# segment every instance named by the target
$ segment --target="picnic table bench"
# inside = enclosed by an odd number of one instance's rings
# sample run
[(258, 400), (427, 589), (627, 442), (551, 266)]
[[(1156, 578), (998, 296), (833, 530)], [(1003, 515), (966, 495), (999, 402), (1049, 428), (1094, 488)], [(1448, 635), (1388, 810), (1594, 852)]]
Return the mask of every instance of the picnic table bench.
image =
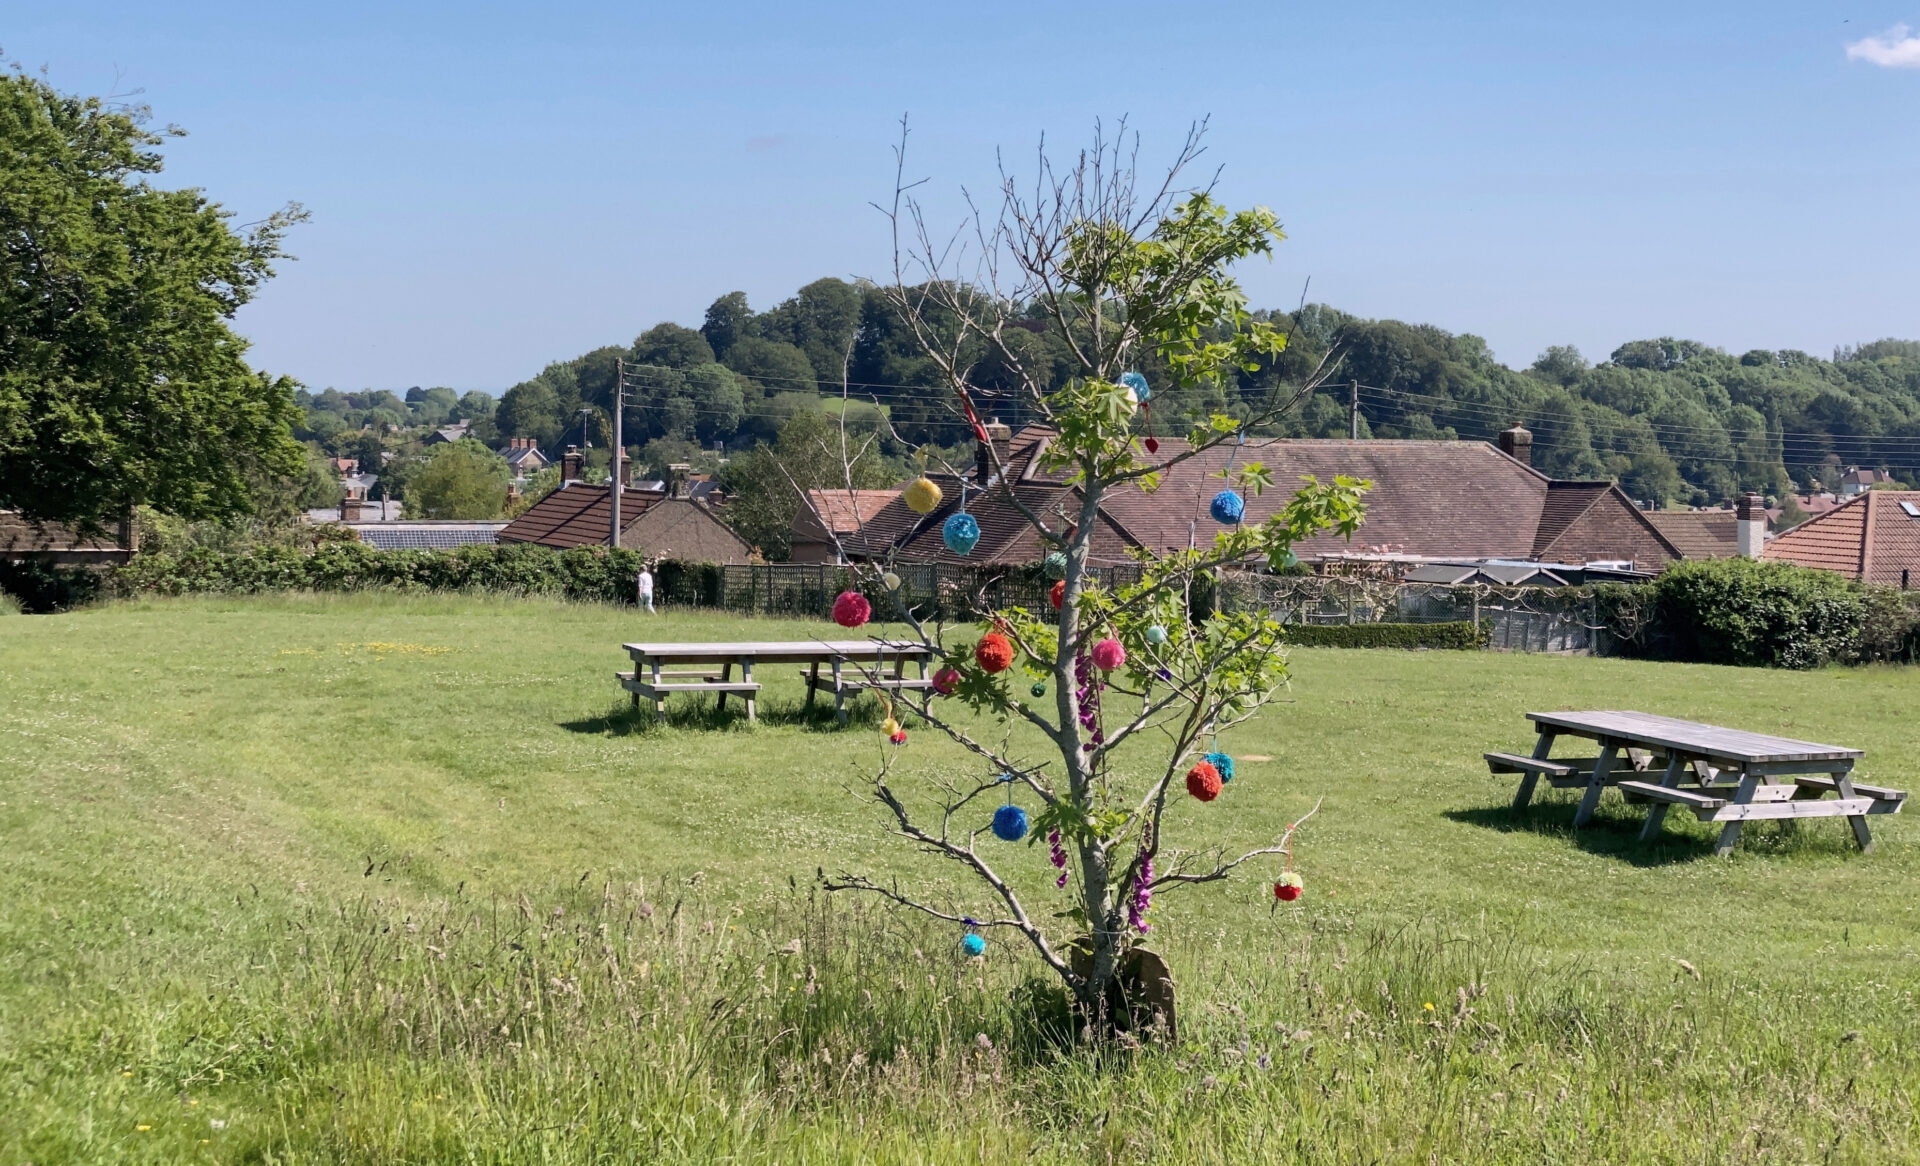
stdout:
[[(1749, 732), (1627, 710), (1527, 713), (1539, 734), (1531, 756), (1493, 752), (1484, 755), (1492, 772), (1521, 774), (1513, 808), (1524, 811), (1543, 777), (1552, 787), (1584, 790), (1572, 825), (1577, 829), (1589, 823), (1605, 787), (1616, 786), (1631, 803), (1648, 805), (1642, 841), (1658, 834), (1669, 808), (1677, 805), (1694, 812), (1698, 820), (1723, 822), (1715, 854), (1731, 853), (1746, 820), (1846, 816), (1860, 850), (1872, 848), (1867, 816), (1900, 812), (1907, 792), (1853, 782), (1851, 774), (1861, 750)], [(1597, 757), (1551, 759), (1552, 747), (1562, 736), (1592, 740), (1601, 747)], [(1663, 768), (1659, 781), (1645, 780), (1657, 765)]]
[[(755, 663), (797, 663), (805, 666), (801, 677), (808, 687), (807, 707), (811, 708), (819, 690), (834, 693), (837, 720), (847, 723), (846, 696), (867, 688), (906, 690), (931, 688), (926, 672), (933, 651), (921, 642), (870, 640), (676, 643), (629, 643), (622, 645), (634, 662), (634, 671), (615, 673), (624, 688), (632, 694), (635, 709), (643, 698), (653, 702), (658, 716), (664, 721), (668, 695), (685, 692), (714, 692), (722, 709), (729, 694), (742, 698), (750, 721), (756, 718), (755, 697), (762, 686), (752, 678)], [(909, 660), (918, 663), (918, 677), (909, 677), (904, 674)], [(823, 665), (830, 669), (828, 677), (820, 676)]]

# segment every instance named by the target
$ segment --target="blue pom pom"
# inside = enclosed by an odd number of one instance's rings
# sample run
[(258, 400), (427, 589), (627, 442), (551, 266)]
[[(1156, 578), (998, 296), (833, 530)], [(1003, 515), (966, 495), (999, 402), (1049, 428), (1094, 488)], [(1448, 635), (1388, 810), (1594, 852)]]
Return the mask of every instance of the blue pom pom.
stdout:
[(1214, 520), (1224, 525), (1233, 525), (1240, 521), (1244, 513), (1245, 506), (1243, 498), (1236, 492), (1230, 489), (1221, 491), (1214, 496), (1210, 505), (1210, 513)]
[(942, 534), (943, 540), (948, 549), (959, 555), (965, 555), (971, 552), (980, 539), (981, 533), (978, 523), (972, 515), (961, 511), (949, 517), (944, 524)]
[(1003, 841), (1014, 842), (1021, 840), (1028, 833), (1028, 818), (1026, 813), (1019, 805), (1007, 804), (1000, 807), (994, 814), (991, 827), (994, 834)]
[(1133, 390), (1137, 400), (1143, 403), (1149, 401), (1151, 394), (1150, 387), (1144, 375), (1136, 371), (1128, 371), (1119, 378), (1119, 383)]
[(1211, 752), (1205, 755), (1204, 760), (1213, 766), (1219, 774), (1223, 783), (1229, 782), (1233, 779), (1234, 767), (1234, 762), (1231, 756), (1218, 752)]
[(1067, 559), (1065, 554), (1056, 551), (1046, 555), (1043, 561), (1043, 572), (1048, 580), (1059, 580), (1064, 579), (1067, 571)]
[(962, 948), (968, 956), (978, 956), (983, 955), (986, 947), (984, 939), (978, 934), (969, 933), (965, 935), (962, 941)]
[(1159, 646), (1167, 642), (1168, 634), (1164, 627), (1156, 624), (1149, 627), (1145, 633), (1145, 639), (1151, 645)]

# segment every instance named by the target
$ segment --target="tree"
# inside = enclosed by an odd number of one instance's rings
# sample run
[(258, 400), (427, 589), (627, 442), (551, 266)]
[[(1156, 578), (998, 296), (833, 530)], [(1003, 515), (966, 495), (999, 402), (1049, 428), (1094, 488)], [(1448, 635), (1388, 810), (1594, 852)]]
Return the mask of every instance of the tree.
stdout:
[(272, 274), (286, 230), (305, 216), (294, 204), (240, 234), (229, 225), (230, 213), (195, 189), (163, 191), (147, 180), (162, 170), (161, 135), (147, 129), (148, 112), (59, 93), (38, 79), (13, 71), (0, 77), (0, 507), (18, 509), (35, 518), (96, 525), (141, 503), (189, 519), (240, 516), (253, 509), (255, 483), (304, 477), (304, 456), (290, 429), (298, 417), (291, 380), (254, 371), (244, 360), (247, 344), (228, 324)]
[[(985, 740), (954, 725), (933, 695), (901, 696), (904, 703), (979, 759), (977, 777), (949, 782), (925, 799), (895, 790), (894, 763), (905, 734), (897, 731), (872, 788), (894, 834), (974, 875), (979, 895), (951, 907), (863, 874), (841, 873), (823, 881), (827, 890), (872, 893), (954, 925), (1019, 936), (1068, 987), (1095, 1032), (1112, 1033), (1141, 1024), (1122, 974), (1151, 925), (1157, 895), (1225, 878), (1249, 861), (1290, 853), (1292, 832), (1233, 859), (1217, 848), (1177, 848), (1163, 832), (1168, 802), (1181, 785), (1204, 802), (1220, 794), (1219, 773), (1201, 758), (1215, 734), (1256, 714), (1286, 682), (1283, 628), (1263, 611), (1225, 612), (1192, 626), (1187, 618), (1193, 589), (1228, 564), (1287, 565), (1294, 542), (1330, 528), (1351, 536), (1362, 516), (1360, 481), (1310, 482), (1267, 523), (1226, 526), (1209, 546), (1142, 562), (1139, 584), (1109, 589), (1089, 573), (1088, 555), (1106, 495), (1154, 487), (1168, 468), (1201, 450), (1237, 440), (1244, 423), (1218, 412), (1188, 434), (1189, 449), (1163, 457), (1145, 450), (1135, 430), (1136, 395), (1121, 379), (1151, 357), (1182, 388), (1217, 386), (1283, 351), (1285, 334), (1249, 313), (1230, 266), (1268, 253), (1283, 236), (1266, 208), (1229, 212), (1204, 192), (1176, 196), (1180, 171), (1199, 151), (1196, 131), (1156, 193), (1138, 197), (1124, 142), (1097, 140), (1065, 174), (1044, 170), (1037, 201), (1025, 201), (1008, 177), (998, 220), (977, 225), (993, 252), (973, 258), (990, 279), (1018, 275), (1011, 287), (968, 288), (939, 276), (948, 248), (925, 235), (904, 181), (896, 188), (894, 305), (964, 413), (974, 415), (971, 345), (991, 347), (1017, 376), (1025, 368), (1003, 338), (1036, 302), (1070, 342), (1078, 368), (1065, 386), (1051, 389), (1036, 371), (1022, 376), (1022, 392), (1058, 434), (1042, 456), (1044, 469), (1068, 476), (1078, 495), (1042, 514), (1013, 492), (1003, 493), (1052, 555), (1061, 580), (1058, 612), (997, 612), (976, 641), (957, 645), (898, 602), (895, 613), (945, 661), (944, 688), (1006, 726)], [(1048, 841), (1065, 910), (1036, 909), (979, 844), (992, 803), (1016, 794), (1038, 805), (1031, 833)], [(1313, 380), (1264, 402), (1253, 416), (1263, 421), (1290, 409), (1313, 389)], [(1256, 492), (1271, 483), (1265, 466), (1249, 460), (1223, 486)], [(1050, 919), (1066, 918), (1081, 937), (1064, 936)], [(1025, 836), (1023, 815), (1003, 835)]]
[(635, 341), (629, 358), (637, 363), (658, 365), (676, 369), (686, 369), (715, 362), (714, 351), (700, 332), (672, 323), (661, 323), (641, 334)]
[(777, 440), (732, 458), (722, 470), (722, 481), (731, 499), (726, 508), (726, 521), (751, 545), (759, 548), (769, 559), (784, 560), (790, 552), (791, 524), (803, 504), (801, 491), (823, 488), (879, 488), (896, 479), (893, 469), (878, 453), (876, 438), (851, 436), (836, 421), (818, 408), (817, 400), (813, 408), (795, 412), (780, 429)]
[(727, 353), (738, 340), (747, 333), (753, 319), (753, 313), (744, 292), (734, 291), (719, 297), (708, 308), (700, 331), (717, 358), (724, 361)]
[(506, 505), (510, 473), (504, 458), (469, 438), (435, 447), (431, 457), (406, 482), (406, 513), (413, 518), (486, 520), (499, 517)]

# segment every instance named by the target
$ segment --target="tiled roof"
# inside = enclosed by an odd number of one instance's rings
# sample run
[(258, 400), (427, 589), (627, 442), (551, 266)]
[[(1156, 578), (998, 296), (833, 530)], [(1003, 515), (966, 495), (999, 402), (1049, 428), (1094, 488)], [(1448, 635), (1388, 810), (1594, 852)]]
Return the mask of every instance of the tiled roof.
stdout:
[[(872, 517), (856, 539), (843, 539), (850, 553), (878, 557), (892, 549), (905, 561), (981, 565), (1037, 563), (1044, 555), (1039, 535), (1021, 512), (996, 491), (983, 496), (970, 482), (966, 484), (966, 508), (981, 526), (981, 540), (967, 556), (956, 555), (944, 545), (943, 524), (962, 507), (962, 480), (947, 474), (928, 475), (944, 492), (940, 506), (926, 517), (914, 513), (897, 496)], [(1044, 482), (1031, 482), (1015, 486), (1020, 501), (1059, 530), (1067, 524), (1060, 514), (1077, 515), (1081, 497), (1075, 489)], [(1132, 562), (1129, 549), (1136, 544), (1110, 515), (1104, 515), (1089, 552), (1092, 565), (1101, 566)]]
[(0, 559), (11, 553), (33, 554), (76, 551), (109, 552), (126, 550), (116, 538), (104, 535), (87, 536), (64, 524), (34, 522), (13, 511), (0, 511)]
[(1868, 582), (1901, 586), (1903, 572), (1920, 573), (1920, 515), (1908, 511), (1920, 511), (1920, 491), (1873, 491), (1865, 492), (1775, 538), (1763, 552), (1764, 559), (1835, 571)]
[(1549, 549), (1559, 538), (1609, 492), (1611, 484), (1607, 482), (1565, 482), (1548, 482), (1548, 490), (1534, 538), (1533, 557), (1546, 557)]
[(408, 521), (351, 526), (357, 531), (362, 542), (380, 549), (441, 549), (473, 544), (495, 544), (499, 531), (507, 524), (500, 522)]
[(899, 494), (899, 489), (814, 489), (807, 492), (807, 504), (800, 512), (800, 518), (812, 520), (837, 534), (847, 534), (859, 530)]
[(1687, 559), (1728, 558), (1737, 554), (1736, 516), (1732, 510), (1706, 510), (1702, 511), (1644, 511), (1644, 517)]
[[(585, 545), (607, 544), (610, 527), (610, 488), (606, 486), (572, 482), (550, 492), (498, 533), (498, 541), (504, 543), (533, 543), (561, 549)], [(622, 495), (622, 538), (648, 507), (662, 498), (661, 494), (627, 488)]]

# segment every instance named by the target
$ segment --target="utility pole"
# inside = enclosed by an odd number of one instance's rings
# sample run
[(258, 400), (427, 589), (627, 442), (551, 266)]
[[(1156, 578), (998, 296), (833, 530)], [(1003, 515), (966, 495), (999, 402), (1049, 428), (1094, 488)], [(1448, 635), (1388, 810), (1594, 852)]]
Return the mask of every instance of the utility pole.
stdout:
[(622, 430), (624, 387), (624, 358), (616, 358), (616, 380), (614, 388), (610, 499), (610, 548), (616, 549), (620, 546), (621, 526), (621, 502), (622, 498), (621, 463), (624, 451)]
[(1349, 403), (1350, 421), (1350, 439), (1358, 440), (1359, 406), (1357, 380), (1351, 380), (1350, 385), (1350, 399)]

